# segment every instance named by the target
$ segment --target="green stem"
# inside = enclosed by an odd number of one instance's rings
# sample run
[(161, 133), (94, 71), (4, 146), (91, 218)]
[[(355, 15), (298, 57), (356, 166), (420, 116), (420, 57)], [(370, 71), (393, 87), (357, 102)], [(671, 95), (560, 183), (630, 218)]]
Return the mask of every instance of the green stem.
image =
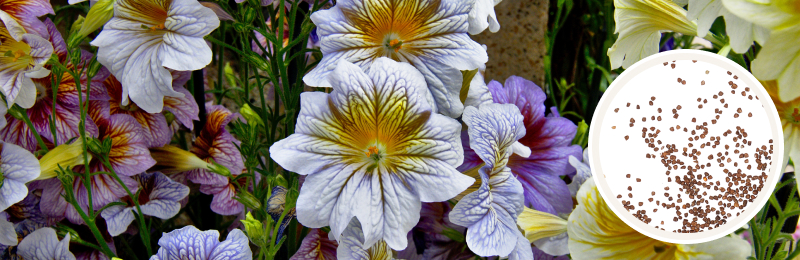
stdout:
[(112, 257), (116, 256), (111, 250), (108, 246), (102, 234), (97, 227), (94, 218), (90, 218), (83, 210), (77, 202), (75, 198), (71, 187), (64, 187), (65, 191), (67, 194), (70, 204), (74, 207), (86, 224), (90, 229), (93, 235), (97, 241), (102, 250), (101, 251), (107, 256)]
[(17, 109), (21, 110), (21, 112), (19, 113), (23, 120), (35, 137), (37, 141), (40, 148), (46, 152), (50, 151), (49, 150), (41, 137), (38, 132), (34, 127), (34, 126), (28, 116), (27, 111), (22, 111), (23, 110), (20, 108), (11, 108), (13, 109)]
[(99, 155), (102, 156), (102, 162), (105, 167), (108, 168), (113, 178), (118, 181), (123, 188), (134, 203), (136, 210), (137, 221), (139, 225), (139, 229), (140, 237), (145, 246), (148, 255), (152, 255), (152, 250), (150, 244), (149, 233), (150, 231), (146, 225), (138, 200), (133, 194), (127, 186), (117, 174), (111, 165), (109, 160), (106, 155)]

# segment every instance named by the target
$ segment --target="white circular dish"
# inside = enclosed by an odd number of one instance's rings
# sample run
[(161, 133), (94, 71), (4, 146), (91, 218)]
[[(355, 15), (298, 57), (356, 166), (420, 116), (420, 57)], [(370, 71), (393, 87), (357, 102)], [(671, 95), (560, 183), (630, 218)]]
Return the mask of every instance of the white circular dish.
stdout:
[(752, 219), (768, 200), (781, 176), (784, 149), (781, 122), (775, 107), (763, 86), (746, 70), (731, 60), (713, 53), (696, 50), (674, 50), (653, 55), (636, 63), (622, 73), (608, 88), (599, 102), (592, 121), (589, 139), (589, 161), (597, 187), (611, 210), (635, 230), (652, 238), (671, 243), (689, 244), (707, 242), (732, 233)]

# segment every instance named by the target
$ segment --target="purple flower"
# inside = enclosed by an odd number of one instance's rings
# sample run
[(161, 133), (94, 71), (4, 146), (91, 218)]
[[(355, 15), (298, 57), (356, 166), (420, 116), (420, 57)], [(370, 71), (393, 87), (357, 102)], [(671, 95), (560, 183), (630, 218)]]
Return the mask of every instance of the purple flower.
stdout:
[(420, 214), (420, 222), (408, 233), (409, 245), (405, 250), (398, 252), (398, 258), (409, 260), (462, 260), (471, 259), (475, 257), (473, 253), (467, 249), (467, 245), (461, 242), (455, 241), (446, 235), (445, 232), (451, 232), (464, 236), (466, 228), (456, 225), (449, 221), (448, 216), (452, 208), (448, 202), (436, 202), (432, 203), (423, 203)]
[(19, 244), (17, 248), (17, 254), (27, 260), (73, 260), (77, 258), (69, 251), (69, 245), (70, 237), (68, 233), (63, 239), (59, 241), (54, 229), (47, 227), (35, 231), (23, 239)]
[[(176, 215), (180, 210), (181, 206), (179, 202), (189, 194), (189, 187), (172, 180), (165, 175), (159, 172), (145, 173), (132, 177), (139, 183), (140, 191), (138, 202), (143, 214), (157, 217), (163, 219), (168, 219)], [(126, 231), (128, 227), (134, 219), (135, 205), (130, 197), (126, 196), (121, 199), (126, 205), (117, 205), (109, 207), (101, 213), (107, 224), (109, 233), (113, 236), (117, 236)]]
[[(240, 152), (237, 147), (240, 143), (224, 128), (236, 115), (222, 106), (215, 105), (207, 107), (207, 120), (205, 125), (196, 139), (190, 151), (206, 162), (210, 162), (212, 159), (217, 163), (229, 169), (232, 175), (240, 175), (245, 166)], [(206, 169), (198, 169), (187, 172), (187, 178), (195, 183), (202, 184), (219, 186), (226, 185), (228, 181), (225, 177), (212, 172)]]
[(216, 259), (237, 260), (248, 260), (252, 259), (252, 253), (249, 246), (249, 240), (241, 230), (237, 229), (230, 232), (225, 240), (221, 242), (219, 240), (219, 232), (215, 230), (201, 231), (193, 226), (188, 226), (166, 233), (160, 238), (158, 243), (160, 247), (156, 255), (152, 256), (149, 260), (166, 260), (183, 259), (206, 260)]
[[(516, 105), (524, 117), (523, 122), (526, 132), (524, 136), (519, 142), (531, 149), (531, 155), (525, 158), (517, 155), (512, 155), (508, 162), (508, 166), (523, 186), (525, 206), (531, 207), (537, 210), (553, 214), (568, 213), (572, 211), (572, 202), (569, 189), (566, 184), (559, 176), (564, 175), (567, 168), (569, 155), (581, 159), (581, 147), (571, 144), (578, 127), (568, 119), (554, 115), (545, 117), (545, 93), (535, 83), (513, 75), (506, 80), (504, 88), (499, 82), (493, 81), (488, 84), (494, 103), (512, 104)], [(473, 150), (465, 145), (465, 162), (459, 168), (462, 172), (474, 168), (483, 162)]]
[(335, 260), (337, 252), (338, 244), (336, 240), (329, 239), (328, 234), (320, 229), (312, 229), (303, 240), (298, 250), (289, 260)]
[[(270, 197), (267, 202), (268, 205), (267, 212), (272, 218), (272, 220), (277, 222), (285, 209), (286, 197), (288, 189), (282, 186), (275, 186), (272, 190)], [(280, 223), (280, 227), (277, 236), (276, 241), (281, 239), (281, 237), (286, 227), (288, 226), (292, 219), (296, 217), (296, 208), (292, 208), (284, 217), (283, 221)]]

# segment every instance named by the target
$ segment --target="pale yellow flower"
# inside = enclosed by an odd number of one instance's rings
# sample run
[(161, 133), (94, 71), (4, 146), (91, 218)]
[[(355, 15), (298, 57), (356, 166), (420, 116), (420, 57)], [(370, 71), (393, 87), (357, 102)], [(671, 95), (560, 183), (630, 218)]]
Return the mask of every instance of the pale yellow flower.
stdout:
[(619, 217), (615, 215), (602, 198), (593, 179), (589, 179), (581, 187), (577, 195), (578, 205), (568, 218), (567, 229), (569, 237), (569, 251), (573, 259), (718, 259), (722, 260), (743, 259), (750, 255), (751, 248), (748, 242), (738, 237), (728, 236), (709, 242), (689, 245), (666, 243), (646, 236), (636, 231), (623, 222)]
[(777, 93), (781, 101), (787, 102), (800, 97), (800, 47), (800, 0), (723, 0), (724, 6), (734, 14), (746, 20), (771, 30), (769, 38), (751, 64), (751, 72), (760, 80), (776, 80), (779, 86)]
[(697, 35), (697, 25), (686, 17), (686, 10), (669, 0), (614, 0), (615, 11), (614, 15), (616, 26), (615, 32), (619, 34), (618, 39), (608, 51), (611, 67), (616, 68), (620, 67), (627, 68), (635, 62), (658, 52), (661, 33), (669, 31), (680, 33), (686, 35)]

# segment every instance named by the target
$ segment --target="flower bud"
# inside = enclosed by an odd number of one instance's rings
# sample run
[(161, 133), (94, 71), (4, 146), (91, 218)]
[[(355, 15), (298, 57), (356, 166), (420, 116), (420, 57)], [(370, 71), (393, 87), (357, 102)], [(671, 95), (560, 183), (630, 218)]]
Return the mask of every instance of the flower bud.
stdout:
[(259, 125), (264, 125), (264, 124), (261, 118), (248, 104), (244, 104), (240, 109), (239, 111), (242, 116), (248, 121), (248, 124), (256, 126)]
[(150, 148), (150, 155), (156, 160), (156, 164), (149, 170), (154, 171), (159, 171), (166, 174), (178, 173), (196, 169), (210, 169), (211, 164), (201, 159), (195, 154), (171, 145), (167, 145), (163, 147)]
[(98, 0), (90, 9), (77, 35), (81, 38), (86, 37), (87, 35), (101, 27), (113, 17), (114, 13), (114, 7), (116, 0)]
[(104, 152), (103, 145), (104, 147), (103, 142), (95, 138), (90, 138), (86, 141), (88, 141), (87, 145), (90, 152), (94, 154), (99, 155), (105, 154)]
[(258, 15), (257, 12), (257, 10), (249, 6), (247, 7), (246, 7), (243, 13), (243, 22), (247, 24), (252, 24), (252, 23)]
[(24, 120), (25, 116), (26, 111), (17, 105), (13, 105), (12, 107), (7, 110), (7, 113), (14, 117), (15, 119), (20, 120)]
[(237, 196), (234, 198), (248, 208), (253, 209), (261, 209), (262, 205), (258, 198), (257, 198), (251, 193), (245, 190), (241, 190), (243, 191), (238, 192)]
[(95, 58), (89, 65), (89, 67), (86, 75), (92, 78), (97, 75), (98, 71), (103, 67)]
[(243, 224), (245, 232), (252, 243), (256, 244), (260, 247), (267, 245), (267, 233), (264, 228), (261, 222), (255, 219), (249, 211), (244, 220), (240, 220)]

